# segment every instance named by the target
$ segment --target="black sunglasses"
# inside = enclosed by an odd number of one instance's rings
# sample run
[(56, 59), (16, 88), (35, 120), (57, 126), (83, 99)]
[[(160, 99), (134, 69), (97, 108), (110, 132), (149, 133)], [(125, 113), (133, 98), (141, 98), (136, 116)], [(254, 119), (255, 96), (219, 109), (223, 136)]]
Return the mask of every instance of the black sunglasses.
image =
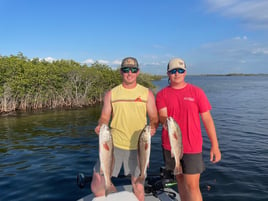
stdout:
[(179, 68), (175, 68), (177, 69), (173, 69), (169, 71), (167, 71), (171, 74), (176, 74), (177, 71), (179, 74), (183, 74), (185, 71), (186, 70)]
[(123, 73), (129, 73), (130, 70), (131, 72), (132, 73), (136, 73), (140, 70), (136, 67), (122, 67), (121, 70)]

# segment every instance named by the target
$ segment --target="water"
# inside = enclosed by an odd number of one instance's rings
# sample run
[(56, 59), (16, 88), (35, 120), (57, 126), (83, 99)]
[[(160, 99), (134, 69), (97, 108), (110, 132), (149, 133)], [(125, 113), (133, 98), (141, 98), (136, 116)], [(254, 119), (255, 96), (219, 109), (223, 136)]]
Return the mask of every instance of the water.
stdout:
[[(25, 200), (76, 200), (90, 193), (89, 186), (80, 190), (76, 185), (76, 174), (83, 171), (88, 175), (92, 174), (92, 168), (98, 154), (98, 140), (94, 130), (98, 118), (100, 114), (101, 106), (87, 109), (64, 111), (52, 111), (28, 113), (22, 113), (12, 116), (0, 117), (0, 200), (16, 201)], [(207, 170), (201, 175), (200, 187), (205, 201), (224, 200), (240, 201), (251, 200), (268, 200), (268, 125), (268, 77), (262, 76), (239, 77), (215, 76), (188, 76), (187, 81), (202, 87), (206, 93), (213, 107), (212, 111), (222, 154), (222, 161), (213, 165), (209, 161), (209, 141), (204, 131), (204, 157)], [(160, 142), (160, 127), (152, 141), (152, 149), (151, 160), (148, 174), (155, 174), (159, 172), (159, 167), (163, 165)], [(167, 84), (167, 79), (155, 82), (161, 88)]]

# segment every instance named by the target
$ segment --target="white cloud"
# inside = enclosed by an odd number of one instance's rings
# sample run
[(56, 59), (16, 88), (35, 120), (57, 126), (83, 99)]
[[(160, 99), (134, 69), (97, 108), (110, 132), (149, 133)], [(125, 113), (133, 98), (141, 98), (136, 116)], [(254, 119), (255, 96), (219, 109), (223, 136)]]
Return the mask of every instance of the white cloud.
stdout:
[(121, 60), (115, 60), (111, 63), (114, 65), (121, 65)]
[(259, 47), (258, 48), (252, 49), (252, 54), (259, 54), (264, 55), (268, 55), (268, 46), (267, 48)]
[(218, 1), (212, 0), (207, 0), (205, 1), (209, 4), (207, 5), (210, 5), (210, 10), (214, 10), (215, 11), (219, 9), (227, 7), (232, 5), (239, 1), (240, 0), (216, 0)]
[(109, 61), (105, 60), (98, 60), (97, 62), (101, 64), (105, 64), (108, 65), (109, 63)]
[(239, 18), (244, 26), (246, 26), (252, 29), (268, 29), (268, 1), (266, 0), (253, 0), (255, 1), (249, 0), (205, 0), (208, 6), (208, 10), (214, 12), (220, 12), (223, 16)]
[(192, 65), (187, 72), (204, 73), (230, 73), (234, 72), (239, 73), (268, 73), (267, 65), (268, 61), (268, 43), (258, 42), (250, 40), (245, 36), (240, 37), (236, 37), (222, 41), (206, 44), (192, 52), (192, 53), (189, 57), (189, 61)]
[(233, 38), (235, 40), (247, 40), (248, 39), (247, 36), (243, 36), (243, 37), (238, 36)]
[(92, 64), (96, 62), (100, 63), (101, 64), (109, 65), (110, 67), (110, 65), (114, 67), (119, 67), (117, 66), (121, 64), (121, 60), (115, 60), (111, 62), (108, 60), (101, 59), (95, 60), (88, 58), (90, 59), (87, 59), (81, 63), (88, 64)]
[(156, 62), (144, 63), (141, 65), (148, 66), (159, 66), (164, 65), (160, 62), (154, 61)]
[(94, 60), (92, 59), (87, 59), (81, 63), (88, 64), (93, 64), (94, 62)]
[(43, 59), (46, 60), (44, 61), (51, 62), (58, 60), (56, 59), (51, 57), (47, 57)]

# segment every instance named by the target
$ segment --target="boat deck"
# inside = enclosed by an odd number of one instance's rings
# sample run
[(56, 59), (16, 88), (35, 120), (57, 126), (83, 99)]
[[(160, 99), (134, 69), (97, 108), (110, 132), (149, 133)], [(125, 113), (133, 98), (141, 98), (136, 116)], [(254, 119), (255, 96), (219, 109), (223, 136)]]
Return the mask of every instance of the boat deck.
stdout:
[[(138, 201), (138, 200), (134, 194), (132, 192), (132, 186), (130, 185), (125, 185), (121, 186), (118, 186), (116, 187), (118, 191), (118, 192), (110, 194), (106, 197), (105, 196), (99, 197), (94, 197), (94, 195), (92, 194), (86, 196), (78, 200), (79, 201), (127, 201)], [(180, 197), (178, 193), (172, 189), (171, 188), (167, 188), (162, 191), (157, 191), (155, 196), (151, 194), (153, 193), (147, 194), (145, 194), (145, 201), (180, 201)]]

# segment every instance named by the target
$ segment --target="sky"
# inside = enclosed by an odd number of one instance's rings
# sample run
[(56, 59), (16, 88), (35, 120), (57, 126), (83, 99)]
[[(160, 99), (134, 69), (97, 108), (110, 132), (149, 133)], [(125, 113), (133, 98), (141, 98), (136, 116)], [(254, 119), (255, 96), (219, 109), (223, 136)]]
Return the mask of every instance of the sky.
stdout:
[(9, 56), (21, 53), (29, 59), (37, 58), (49, 61), (64, 59), (90, 65), (95, 62), (106, 64), (115, 69), (119, 67), (122, 59), (128, 56), (137, 58), (142, 72), (153, 74), (165, 75), (167, 66), (169, 60), (176, 57), (181, 58), (185, 61), (188, 74), (217, 74), (240, 73), (268, 73), (268, 0), (262, 0), (124, 0), (0, 0), (0, 56)]

